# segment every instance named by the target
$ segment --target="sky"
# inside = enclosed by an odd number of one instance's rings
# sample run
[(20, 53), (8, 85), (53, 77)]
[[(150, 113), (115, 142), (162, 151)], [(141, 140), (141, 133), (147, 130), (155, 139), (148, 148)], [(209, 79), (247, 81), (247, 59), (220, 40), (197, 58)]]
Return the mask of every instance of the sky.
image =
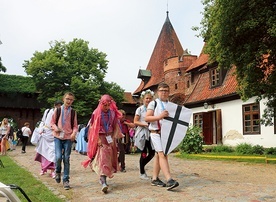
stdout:
[(42, 52), (50, 48), (49, 42), (63, 40), (67, 43), (72, 41), (75, 38), (82, 39), (89, 42), (89, 48), (97, 49), (107, 54), (106, 58), (109, 62), (105, 81), (114, 82), (121, 86), (125, 91), (133, 93), (139, 85), (141, 80), (137, 78), (139, 69), (146, 69), (153, 50), (166, 18), (166, 12), (169, 11), (169, 18), (184, 49), (188, 49), (192, 55), (199, 55), (203, 46), (203, 39), (197, 36), (198, 32), (193, 31), (191, 27), (199, 26), (202, 18), (203, 6), (200, 0), (1, 0), (0, 15), (0, 40), (2, 43), (0, 46), (0, 56), (2, 60), (2, 64), (7, 68), (6, 74), (21, 75), (27, 76), (22, 65), (25, 60), (30, 60), (33, 55), (36, 51)]

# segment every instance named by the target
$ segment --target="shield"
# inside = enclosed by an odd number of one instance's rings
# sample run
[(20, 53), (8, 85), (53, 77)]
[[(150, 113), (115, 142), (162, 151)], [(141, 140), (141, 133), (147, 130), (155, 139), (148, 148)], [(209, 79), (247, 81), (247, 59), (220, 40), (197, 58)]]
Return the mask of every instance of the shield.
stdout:
[(192, 110), (189, 109), (182, 106), (180, 106), (171, 102), (168, 102), (166, 109), (169, 113), (169, 116), (164, 118), (162, 122), (161, 131), (161, 140), (163, 151), (165, 155), (169, 154), (172, 151), (179, 145), (184, 138), (186, 134), (190, 119), (192, 114)]

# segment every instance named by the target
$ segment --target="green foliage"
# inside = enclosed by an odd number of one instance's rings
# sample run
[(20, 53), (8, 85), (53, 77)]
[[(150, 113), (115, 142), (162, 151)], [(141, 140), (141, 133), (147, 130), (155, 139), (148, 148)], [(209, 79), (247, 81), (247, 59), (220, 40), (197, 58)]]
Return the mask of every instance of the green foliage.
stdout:
[[(35, 178), (34, 178), (32, 174), (16, 164), (9, 156), (3, 156), (2, 155), (1, 160), (6, 168), (0, 168), (1, 169), (0, 176), (1, 182), (7, 185), (10, 184), (14, 184), (18, 186), (24, 190), (24, 191), (30, 199), (31, 201), (42, 202), (50, 202), (54, 201), (59, 202), (63, 201), (63, 200), (54, 195), (54, 193), (50, 190), (42, 183)], [(20, 199), (23, 202), (27, 201), (20, 191), (18, 190), (13, 190)]]
[(1, 56), (0, 59), (0, 72), (3, 71), (1, 72), (6, 72), (6, 68), (7, 67), (3, 66)]
[(265, 154), (268, 155), (276, 155), (276, 147), (272, 147), (270, 148), (266, 148), (265, 150)]
[(234, 149), (232, 147), (223, 145), (219, 145), (212, 147), (212, 148), (211, 152), (220, 153), (226, 152), (229, 153), (233, 153), (234, 151)]
[(190, 126), (187, 131), (186, 135), (184, 139), (181, 143), (179, 148), (181, 153), (201, 153), (203, 148), (203, 139), (201, 135), (202, 130), (201, 129), (200, 127), (196, 126)]
[(238, 145), (235, 150), (238, 154), (255, 155), (253, 154), (262, 155), (265, 153), (265, 150), (263, 146), (257, 145), (252, 146), (251, 144), (243, 143), (242, 143)]
[(252, 148), (252, 154), (256, 154), (263, 155), (265, 152), (265, 150), (263, 146), (258, 145), (254, 145)]
[(263, 115), (262, 124), (269, 125), (273, 124), (274, 110), (276, 106), (276, 99), (275, 95), (276, 89), (276, 73), (275, 69), (276, 61), (276, 7), (275, 0), (250, 0), (246, 1), (242, 0), (202, 0), (205, 6), (203, 15), (201, 31), (200, 35), (204, 38), (206, 42), (205, 53), (209, 54), (210, 58), (210, 62), (218, 62), (219, 67), (225, 68), (236, 67), (236, 76), (239, 87), (238, 91), (242, 99), (246, 100), (251, 97), (256, 96), (258, 101), (264, 98), (268, 100), (266, 103), (267, 109)]
[(105, 82), (104, 79), (107, 69), (108, 62), (106, 59), (106, 54), (88, 46), (88, 42), (81, 39), (73, 39), (73, 41), (66, 43), (63, 41), (50, 42), (50, 49), (43, 52), (35, 52), (29, 61), (25, 61), (23, 66), (28, 75), (31, 75), (38, 91), (40, 92), (38, 99), (48, 102), (48, 107), (52, 106), (55, 100), (62, 99), (63, 94), (68, 91), (73, 92), (76, 98), (73, 104), (78, 114), (78, 123), (87, 123), (93, 110), (97, 107), (99, 98), (103, 94), (110, 94), (116, 98), (115, 102), (119, 103), (123, 101), (123, 90), (117, 84)]
[(235, 151), (239, 154), (252, 154), (252, 145), (250, 144), (244, 143), (240, 143), (242, 144), (237, 145), (235, 149)]
[(27, 77), (23, 76), (13, 75), (0, 74), (0, 79), (1, 83), (0, 87), (0, 91), (4, 93), (37, 93), (35, 84), (33, 81), (32, 77)]

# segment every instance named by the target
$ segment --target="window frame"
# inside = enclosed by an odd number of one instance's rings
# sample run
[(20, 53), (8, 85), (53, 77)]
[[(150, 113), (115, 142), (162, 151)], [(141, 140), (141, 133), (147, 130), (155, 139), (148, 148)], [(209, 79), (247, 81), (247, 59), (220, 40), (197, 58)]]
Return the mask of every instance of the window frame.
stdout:
[[(260, 114), (260, 104), (258, 103), (252, 103), (248, 104), (242, 105), (242, 112), (243, 118), (242, 116), (243, 124), (243, 135), (257, 135), (261, 134)], [(257, 127), (258, 129), (257, 131), (253, 129)], [(256, 119), (255, 117), (257, 114), (258, 118)], [(256, 107), (257, 107), (257, 109), (253, 109)], [(256, 122), (258, 122), (257, 126), (256, 124)], [(248, 118), (249, 115), (249, 120)], [(249, 128), (250, 130), (247, 129)], [(249, 122), (249, 126), (248, 124)]]
[(210, 84), (211, 88), (217, 87), (217, 86), (221, 85), (221, 71), (217, 68), (219, 67), (214, 67), (216, 68), (211, 68), (209, 71), (210, 80)]
[(197, 113), (194, 113), (193, 116), (193, 125), (196, 126), (201, 127), (199, 128), (203, 129), (203, 113), (201, 112)]

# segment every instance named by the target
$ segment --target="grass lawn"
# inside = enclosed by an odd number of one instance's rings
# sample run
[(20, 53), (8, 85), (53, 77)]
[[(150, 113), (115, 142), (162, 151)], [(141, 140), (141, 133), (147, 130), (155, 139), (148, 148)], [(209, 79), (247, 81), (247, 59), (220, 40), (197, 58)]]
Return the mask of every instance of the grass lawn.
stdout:
[[(60, 202), (64, 201), (57, 196), (53, 194), (53, 192), (46, 187), (42, 182), (38, 180), (28, 171), (27, 171), (19, 166), (8, 156), (1, 156), (0, 158), (5, 168), (1, 167), (0, 168), (0, 182), (7, 185), (14, 184), (20, 187), (25, 192), (32, 202)], [(15, 189), (16, 190), (13, 190), (20, 199), (23, 202), (27, 201), (26, 199), (20, 191)]]
[(190, 159), (194, 159), (198, 160), (203, 159), (214, 160), (233, 161), (244, 162), (259, 163), (263, 163), (263, 164), (267, 163), (272, 164), (276, 164), (276, 156), (274, 155), (244, 155), (233, 153), (229, 153), (223, 152), (221, 153), (211, 153), (191, 154), (183, 154), (177, 153), (176, 156), (180, 158)]

